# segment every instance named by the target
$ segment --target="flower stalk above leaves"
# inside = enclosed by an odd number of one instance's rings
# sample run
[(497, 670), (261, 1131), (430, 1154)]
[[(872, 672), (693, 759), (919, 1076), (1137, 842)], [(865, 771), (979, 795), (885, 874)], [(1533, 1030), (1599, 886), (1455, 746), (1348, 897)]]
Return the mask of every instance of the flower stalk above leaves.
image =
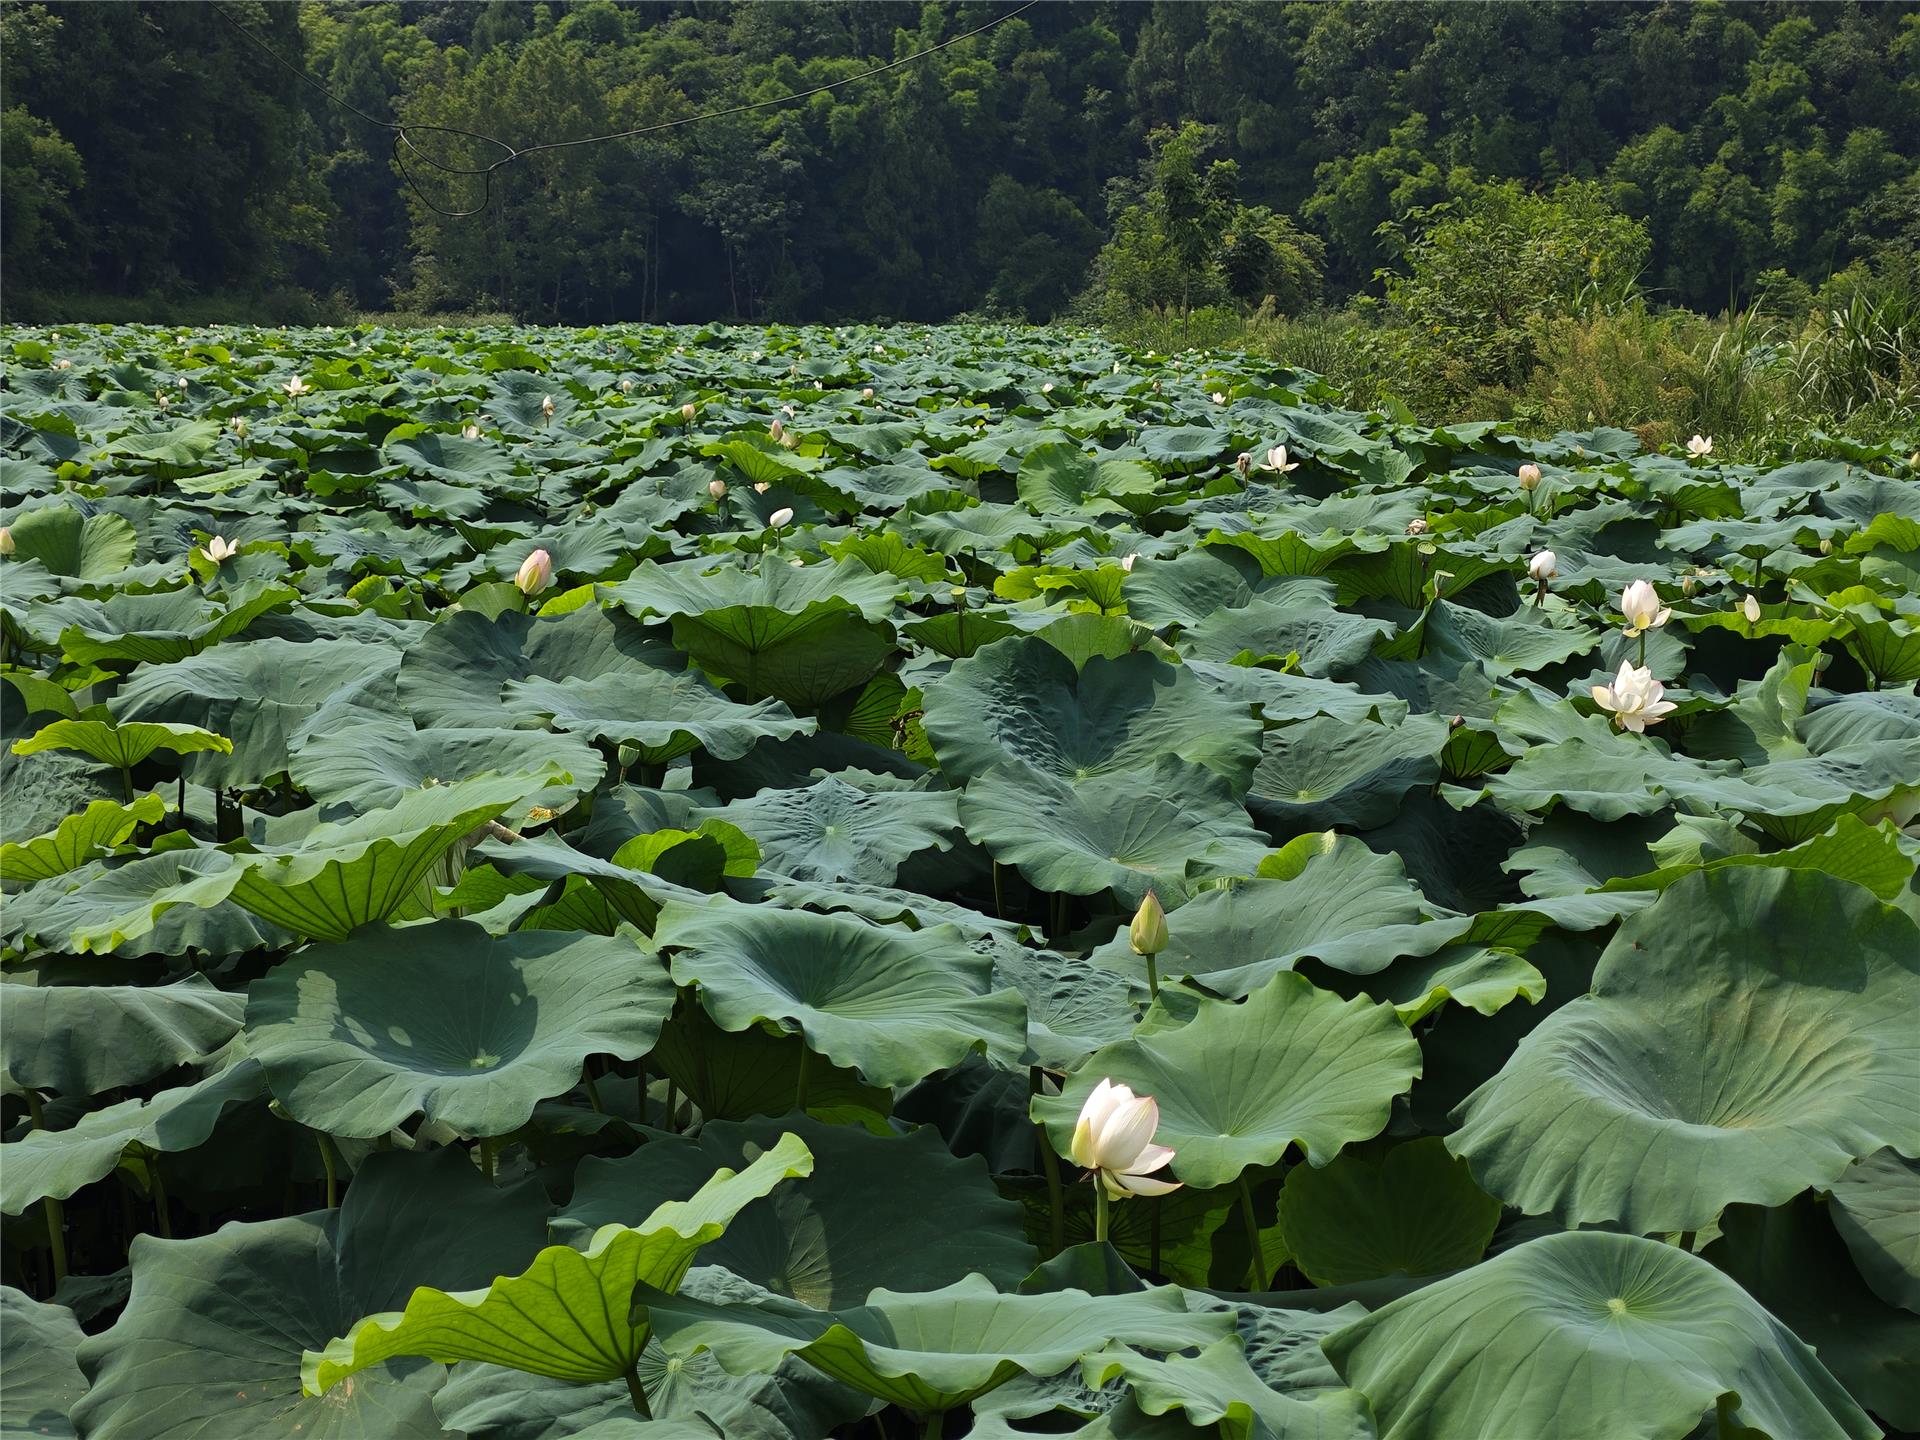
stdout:
[(1299, 461), (1290, 461), (1287, 448), (1284, 444), (1270, 448), (1266, 453), (1263, 469), (1273, 472), (1283, 474), (1299, 469)]
[(1653, 678), (1650, 668), (1636, 666), (1623, 661), (1611, 686), (1597, 685), (1590, 687), (1593, 699), (1601, 709), (1611, 713), (1617, 728), (1635, 733), (1643, 733), (1647, 725), (1657, 723), (1678, 706), (1664, 700), (1664, 685)]
[(1129, 934), (1130, 945), (1134, 952), (1146, 960), (1150, 996), (1157, 998), (1159, 989), (1155, 956), (1167, 947), (1170, 938), (1164, 910), (1151, 889), (1143, 899), (1130, 925)]
[(284, 391), (289, 397), (296, 400), (301, 396), (311, 392), (311, 388), (300, 375), (294, 375), (282, 387)]
[(1712, 437), (1695, 434), (1687, 442), (1686, 447), (1689, 457), (1695, 459), (1702, 459), (1711, 455), (1713, 447)]
[(1623, 633), (1627, 638), (1639, 638), (1638, 663), (1645, 665), (1646, 633), (1666, 624), (1672, 613), (1670, 607), (1662, 607), (1658, 593), (1650, 581), (1639, 579), (1630, 583), (1621, 594), (1620, 609), (1626, 623)]
[(1070, 1159), (1089, 1172), (1097, 1190), (1097, 1240), (1106, 1241), (1108, 1200), (1166, 1194), (1179, 1187), (1179, 1183), (1151, 1178), (1154, 1172), (1164, 1168), (1175, 1155), (1173, 1149), (1151, 1143), (1159, 1123), (1159, 1108), (1151, 1096), (1137, 1096), (1130, 1088), (1103, 1077), (1084, 1103), (1071, 1140)]

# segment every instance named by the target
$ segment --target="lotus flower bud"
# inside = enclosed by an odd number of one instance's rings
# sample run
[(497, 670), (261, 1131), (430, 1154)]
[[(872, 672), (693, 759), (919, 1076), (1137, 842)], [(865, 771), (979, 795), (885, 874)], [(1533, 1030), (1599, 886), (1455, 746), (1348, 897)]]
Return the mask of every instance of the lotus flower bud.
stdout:
[(684, 421), (690, 422), (695, 418), (696, 412), (696, 406), (691, 402), (686, 402), (680, 408), (680, 413)]
[(1074, 1163), (1092, 1172), (1092, 1176), (1110, 1197), (1118, 1199), (1134, 1195), (1162, 1195), (1180, 1187), (1175, 1183), (1150, 1178), (1152, 1173), (1165, 1167), (1173, 1157), (1173, 1149), (1151, 1143), (1159, 1122), (1158, 1104), (1149, 1096), (1137, 1096), (1128, 1088), (1103, 1077), (1084, 1104), (1071, 1140), (1070, 1155)]
[(782, 440), (785, 434), (785, 426), (779, 418), (775, 418), (769, 425), (769, 435), (776, 441)]
[(784, 507), (771, 514), (768, 518), (768, 524), (773, 530), (778, 530), (791, 523), (794, 517), (793, 509)]
[(1742, 613), (1749, 624), (1758, 624), (1763, 616), (1760, 603), (1755, 595), (1749, 592), (1745, 596), (1742, 606)]
[(1289, 460), (1287, 447), (1283, 444), (1269, 449), (1266, 453), (1264, 469), (1272, 472), (1284, 474), (1299, 469), (1299, 462)]
[(1141, 903), (1130, 925), (1129, 937), (1132, 950), (1141, 956), (1156, 955), (1165, 950), (1169, 942), (1169, 934), (1164, 911), (1154, 892), (1149, 891)]
[(13, 555), (16, 551), (16, 545), (9, 526), (0, 526), (0, 556)]
[(230, 418), (227, 428), (237, 437), (244, 440), (248, 432), (248, 422), (245, 417), (237, 415)]
[(481, 439), (481, 431), (478, 425), (470, 423), (463, 428), (462, 434), (463, 438), (471, 441)]
[(1681, 584), (1681, 590), (1684, 597), (1691, 597), (1697, 589), (1697, 579), (1692, 573), (1682, 577)]
[(1131, 573), (1139, 557), (1136, 551), (1122, 557), (1118, 563), (1123, 572)]
[(755, 482), (752, 487), (755, 493), (765, 495), (770, 489), (770, 482)]
[(1539, 484), (1542, 477), (1541, 469), (1537, 464), (1527, 463), (1519, 467), (1517, 478), (1521, 488), (1526, 491), (1533, 491)]
[(872, 401), (875, 393), (872, 387), (865, 387), (860, 394), (863, 401)]
[(1043, 395), (1051, 394), (1054, 388), (1053, 382), (1044, 382), (1041, 389)]
[(1627, 623), (1625, 633), (1630, 637), (1664, 625), (1670, 617), (1671, 610), (1662, 606), (1657, 592), (1651, 582), (1638, 578), (1623, 590), (1620, 604), (1621, 612)]
[(1833, 554), (1834, 545), (1831, 537), (1827, 537), (1821, 540), (1818, 547), (1820, 555), (1825, 556)]
[(1557, 557), (1552, 550), (1541, 550), (1531, 558), (1528, 565), (1529, 576), (1536, 581), (1543, 582), (1557, 575)]
[(516, 575), (514, 583), (525, 594), (530, 596), (540, 593), (552, 582), (553, 564), (549, 552), (542, 547), (531, 552), (523, 561)]
[(1243, 480), (1247, 478), (1250, 471), (1252, 458), (1250, 453), (1242, 452), (1236, 457), (1235, 466), (1236, 471)]
[(623, 394), (627, 394), (631, 392), (633, 381), (629, 378), (623, 378), (620, 383), (620, 389)]
[(728, 492), (728, 484), (722, 479), (716, 478), (710, 482), (707, 488), (710, 496), (716, 500), (724, 499)]

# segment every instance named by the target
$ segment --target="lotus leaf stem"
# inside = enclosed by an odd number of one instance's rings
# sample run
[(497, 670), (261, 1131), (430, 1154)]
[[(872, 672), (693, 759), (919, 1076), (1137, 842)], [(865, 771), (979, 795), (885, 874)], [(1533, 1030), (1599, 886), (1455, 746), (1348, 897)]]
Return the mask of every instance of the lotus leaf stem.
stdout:
[(633, 1406), (639, 1415), (648, 1420), (652, 1419), (650, 1408), (644, 1388), (639, 1378), (636, 1360), (623, 1374)]
[(1096, 1199), (1096, 1224), (1095, 1237), (1097, 1242), (1105, 1242), (1109, 1239), (1110, 1201), (1105, 1185), (1096, 1174), (1094, 1180)]
[(1262, 1264), (1262, 1251), (1259, 1228), (1251, 1187), (1243, 1170), (1238, 1179), (1239, 1194), (1250, 1250), (1250, 1272), (1253, 1290), (1263, 1291), (1268, 1287)]
[(809, 1072), (812, 1052), (805, 1044), (803, 1039), (797, 1069), (794, 1106), (795, 1111), (802, 1114), (806, 1113), (808, 1100)]
[[(68, 1273), (68, 1260), (64, 1236), (64, 1205), (60, 1199), (48, 1196), (43, 1201), (47, 1224), (55, 1284), (62, 1282)], [(32, 1126), (36, 1131), (45, 1129), (42, 1103), (38, 1090), (28, 1087), (26, 1092)]]

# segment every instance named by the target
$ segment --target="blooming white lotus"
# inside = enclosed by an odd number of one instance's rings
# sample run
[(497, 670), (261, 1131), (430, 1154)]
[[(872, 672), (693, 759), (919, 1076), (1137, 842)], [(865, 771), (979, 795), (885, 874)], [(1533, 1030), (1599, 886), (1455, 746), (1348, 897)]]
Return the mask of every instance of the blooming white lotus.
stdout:
[(710, 482), (707, 488), (710, 496), (716, 500), (724, 499), (728, 492), (728, 484), (722, 479), (716, 478)]
[(1756, 596), (1749, 592), (1745, 596), (1742, 606), (1742, 610), (1745, 618), (1749, 624), (1758, 624), (1762, 617), (1761, 605)]
[(285, 393), (291, 398), (297, 398), (310, 392), (311, 388), (300, 375), (293, 375), (282, 387)]
[(1663, 607), (1655, 587), (1648, 580), (1640, 579), (1629, 584), (1622, 592), (1620, 610), (1627, 623), (1623, 633), (1630, 638), (1665, 625), (1672, 614), (1670, 607)]
[(69, 370), (72, 366), (72, 360), (64, 357), (56, 361), (53, 368), (60, 370)]
[(1053, 382), (1044, 382), (1041, 388), (1042, 394), (1051, 394), (1054, 388)]
[(793, 509), (784, 507), (771, 514), (768, 518), (768, 524), (773, 529), (778, 530), (791, 523), (794, 517)]
[(1103, 1193), (1114, 1200), (1136, 1195), (1161, 1195), (1180, 1187), (1178, 1183), (1150, 1178), (1154, 1172), (1166, 1166), (1175, 1153), (1171, 1148), (1151, 1143), (1159, 1122), (1158, 1104), (1149, 1096), (1136, 1096), (1130, 1088), (1103, 1077), (1084, 1103), (1071, 1140), (1070, 1156), (1074, 1163), (1091, 1171)]
[(1531, 557), (1528, 563), (1528, 575), (1537, 582), (1543, 582), (1557, 576), (1557, 557), (1552, 550), (1542, 550)]
[(514, 584), (526, 595), (531, 596), (539, 593), (551, 583), (553, 572), (552, 558), (546, 549), (538, 548), (531, 552), (523, 561), (516, 574)]
[(465, 440), (477, 440), (482, 436), (478, 425), (470, 423), (463, 428), (462, 435)]
[(1138, 558), (1137, 552), (1127, 554), (1120, 559), (1118, 563), (1123, 572), (1131, 573)]
[(1713, 443), (1711, 437), (1695, 434), (1687, 441), (1686, 448), (1690, 458), (1704, 458), (1712, 453)]
[(204, 548), (204, 553), (215, 565), (219, 565), (237, 553), (238, 547), (237, 542), (230, 541), (223, 537), (216, 535), (212, 537)]
[(1224, 406), (1227, 402), (1226, 392), (1216, 391), (1211, 394), (1210, 398), (1213, 404)]
[(1637, 667), (1623, 660), (1612, 686), (1597, 685), (1590, 687), (1593, 699), (1600, 708), (1613, 714), (1615, 725), (1624, 730), (1642, 734), (1648, 724), (1656, 723), (1678, 707), (1663, 699), (1664, 686), (1653, 678), (1650, 667)]
[(1287, 446), (1281, 445), (1269, 449), (1266, 453), (1264, 469), (1277, 473), (1287, 473), (1299, 468), (1299, 461), (1289, 461)]
[(1542, 472), (1539, 466), (1533, 463), (1528, 463), (1520, 466), (1517, 475), (1518, 482), (1521, 488), (1526, 491), (1532, 491), (1540, 484), (1542, 477)]
[(865, 387), (860, 394), (863, 401), (872, 401), (875, 393), (872, 387)]

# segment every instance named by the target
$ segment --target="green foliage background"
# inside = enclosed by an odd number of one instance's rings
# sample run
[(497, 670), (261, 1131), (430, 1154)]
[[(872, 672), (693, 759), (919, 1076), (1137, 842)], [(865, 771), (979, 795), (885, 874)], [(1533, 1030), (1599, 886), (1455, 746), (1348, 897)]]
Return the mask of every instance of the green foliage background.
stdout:
[[(1856, 258), (1912, 251), (1920, 231), (1920, 10), (1912, 5), (1122, 4), (1046, 4), (918, 63), (807, 101), (607, 145), (545, 153), (508, 169), (485, 216), (449, 221), (418, 200), (390, 161), (390, 136), (330, 103), (251, 46), (206, 3), (5, 6), (4, 257), (10, 311), (72, 319), (76, 296), (110, 319), (111, 302), (221, 294), (256, 318), (301, 318), (302, 307), (503, 311), (544, 320), (942, 318), (982, 308), (1045, 319), (1080, 294), (1105, 239), (1132, 235), (1150, 136), (1197, 121), (1217, 142), (1193, 167), (1199, 220), (1222, 241), (1220, 295), (1295, 311), (1323, 268), (1330, 299), (1365, 290), (1420, 232), (1423, 212), (1511, 179), (1515, 200), (1574, 181), (1646, 231), (1640, 283), (1662, 300), (1717, 312), (1772, 270), (1814, 286)], [(377, 117), (461, 127), (522, 144), (636, 127), (812, 88), (960, 34), (1003, 11), (987, 4), (421, 3), (269, 5), (247, 0), (227, 12), (354, 105)], [(449, 210), (479, 203), (479, 185), (414, 163), (423, 189)], [(421, 136), (423, 156), (458, 168), (498, 153), (454, 136)], [(1152, 246), (1121, 244), (1118, 260), (1151, 270)]]

